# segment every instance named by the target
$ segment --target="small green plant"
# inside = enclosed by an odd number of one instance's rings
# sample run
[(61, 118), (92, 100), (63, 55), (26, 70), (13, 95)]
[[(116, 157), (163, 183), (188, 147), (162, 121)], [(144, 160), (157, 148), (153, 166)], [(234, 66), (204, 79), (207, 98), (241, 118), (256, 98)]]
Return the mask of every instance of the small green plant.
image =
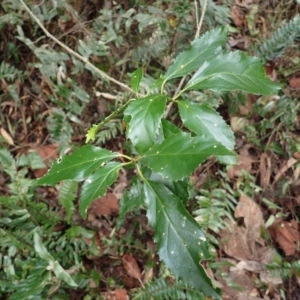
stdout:
[[(139, 94), (139, 86), (143, 77), (143, 69), (139, 68), (132, 74), (131, 88), (137, 95), (129, 100), (101, 122), (92, 126), (86, 136), (86, 143), (96, 140), (96, 135), (108, 121), (123, 112), (127, 138), (131, 142), (134, 154), (127, 155), (86, 144), (71, 154), (60, 157), (45, 176), (37, 180), (35, 185), (54, 185), (63, 180), (82, 181), (79, 209), (82, 216), (86, 217), (88, 207), (94, 199), (104, 195), (108, 187), (116, 181), (120, 169), (130, 166), (135, 168), (139, 178), (144, 204), (147, 208), (148, 221), (155, 231), (155, 240), (160, 258), (177, 278), (181, 280), (188, 286), (213, 298), (220, 299), (220, 291), (214, 287), (200, 262), (211, 258), (206, 236), (199, 225), (184, 207), (189, 197), (186, 180), (196, 168), (200, 164), (211, 156), (216, 156), (220, 162), (231, 164), (235, 163), (234, 136), (230, 128), (215, 110), (205, 105), (199, 105), (191, 100), (181, 100), (181, 95), (191, 90), (208, 89), (217, 92), (230, 91), (238, 89), (257, 94), (269, 95), (276, 92), (281, 86), (269, 80), (259, 59), (247, 56), (238, 51), (225, 53), (222, 48), (227, 39), (227, 29), (222, 27), (210, 31), (192, 42), (189, 49), (179, 54), (163, 76), (161, 76), (151, 88), (148, 95)], [(175, 78), (192, 76), (183, 87), (172, 96), (165, 93), (165, 85)], [(166, 112), (170, 105), (177, 105), (182, 124), (171, 122)], [(160, 93), (151, 94), (153, 88), (160, 88)], [(129, 196), (126, 201), (132, 201)], [(136, 184), (132, 187), (137, 188)]]

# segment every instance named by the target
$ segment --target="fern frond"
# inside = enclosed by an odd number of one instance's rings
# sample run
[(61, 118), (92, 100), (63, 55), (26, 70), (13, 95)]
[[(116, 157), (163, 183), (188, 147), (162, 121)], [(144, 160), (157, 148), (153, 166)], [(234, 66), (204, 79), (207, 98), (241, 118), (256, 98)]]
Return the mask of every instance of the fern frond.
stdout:
[(71, 143), (71, 139), (73, 132), (73, 131), (72, 127), (67, 118), (66, 114), (61, 110), (56, 108), (52, 108), (52, 111), (53, 115), (48, 117), (47, 120), (47, 127), (50, 133), (53, 142), (57, 142), (60, 146), (60, 149), (65, 149)]
[[(236, 204), (236, 200), (230, 193), (230, 191), (223, 189), (215, 189), (210, 192), (206, 190), (200, 190), (200, 195), (196, 197), (198, 204), (200, 208), (194, 211), (193, 213), (196, 217), (196, 221), (200, 224), (203, 229), (207, 231), (210, 230), (217, 234), (223, 229), (224, 229), (226, 225), (224, 221), (225, 218), (233, 220), (232, 213)], [(207, 236), (210, 242), (217, 245), (218, 241), (211, 235), (207, 232)]]
[(283, 278), (283, 279), (291, 277), (292, 275), (296, 273), (298, 277), (300, 274), (300, 260), (298, 260), (291, 262), (287, 262), (285, 261), (281, 263), (274, 262), (266, 266), (269, 271), (271, 276)]
[(59, 198), (58, 200), (61, 205), (65, 208), (67, 214), (67, 218), (70, 222), (70, 220), (74, 211), (74, 204), (73, 202), (76, 196), (77, 189), (78, 187), (78, 183), (74, 181), (68, 180), (64, 180), (66, 181), (63, 181), (59, 188)]
[(181, 282), (175, 282), (172, 284), (166, 279), (162, 278), (149, 283), (145, 285), (145, 288), (138, 290), (134, 295), (133, 300), (147, 300), (151, 299), (156, 300), (172, 300), (176, 299), (185, 300), (203, 300), (205, 299), (203, 295), (195, 290), (185, 285)]
[(293, 45), (295, 41), (300, 35), (300, 15), (296, 15), (291, 21), (285, 24), (280, 27), (273, 33), (272, 33), (271, 37), (264, 42), (258, 47), (257, 51), (259, 56), (264, 60), (271, 60), (282, 55), (285, 49), (289, 46)]
[(116, 137), (122, 130), (122, 125), (121, 120), (117, 119), (115, 119), (105, 124), (105, 125), (102, 130), (99, 131), (96, 136), (96, 144), (104, 144), (108, 141)]

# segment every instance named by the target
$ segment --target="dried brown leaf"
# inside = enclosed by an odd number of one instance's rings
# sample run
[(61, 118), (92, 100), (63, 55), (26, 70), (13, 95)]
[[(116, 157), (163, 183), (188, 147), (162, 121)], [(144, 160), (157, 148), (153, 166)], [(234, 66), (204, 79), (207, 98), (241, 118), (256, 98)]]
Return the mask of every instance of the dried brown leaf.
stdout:
[(280, 169), (276, 175), (272, 184), (274, 185), (284, 174), (288, 169), (298, 162), (298, 160), (293, 157), (292, 157), (282, 165)]
[(266, 154), (268, 153), (262, 153), (260, 160), (260, 185), (263, 189), (269, 186), (270, 182), (271, 170), (271, 162), (270, 157)]
[(258, 241), (260, 241), (260, 236), (261, 228), (264, 227), (264, 221), (262, 213), (260, 207), (250, 198), (245, 195), (241, 195), (237, 206), (235, 212), (235, 218), (244, 218), (244, 222), (246, 227), (246, 239), (250, 250), (252, 255), (250, 258), (253, 259), (258, 259), (256, 243)]
[(284, 221), (281, 219), (277, 219), (273, 224), (273, 225), (269, 227), (269, 232), (285, 253), (287, 255), (291, 255), (295, 254), (296, 249), (300, 239), (300, 235), (298, 229), (298, 223), (294, 220), (289, 223), (289, 222)]
[(14, 145), (14, 143), (13, 139), (10, 135), (5, 129), (1, 127), (0, 129), (0, 133), (5, 140), (9, 145)]
[(29, 151), (36, 151), (39, 155), (44, 163), (45, 163), (46, 167), (41, 169), (37, 169), (33, 170), (33, 172), (36, 178), (40, 178), (41, 177), (47, 173), (48, 169), (51, 165), (52, 161), (58, 157), (58, 152), (57, 154), (58, 145), (56, 144), (52, 144), (54, 145), (45, 145), (38, 147), (31, 147), (33, 148)]
[(128, 254), (124, 254), (126, 255), (123, 255), (122, 260), (123, 266), (126, 271), (128, 275), (140, 281), (141, 281), (141, 272), (139, 267), (135, 259), (132, 255)]
[(238, 227), (237, 224), (232, 222), (228, 220), (227, 223), (229, 224), (230, 230), (226, 228), (227, 229), (223, 229), (220, 233), (221, 241), (221, 246), (227, 255), (235, 258), (239, 260), (250, 260), (252, 255), (248, 245), (246, 238), (246, 229), (242, 227)]
[(227, 172), (227, 175), (229, 178), (238, 177), (242, 175), (242, 170), (245, 170), (250, 173), (252, 172), (252, 165), (253, 159), (250, 154), (249, 152), (249, 148), (252, 146), (248, 144), (246, 145), (244, 145), (240, 150), (237, 159), (238, 160), (237, 165), (232, 166)]
[(119, 209), (118, 199), (116, 197), (113, 193), (107, 193), (106, 195), (93, 201), (90, 207), (88, 212), (89, 216), (91, 214), (97, 216), (101, 215), (110, 216), (117, 213)]

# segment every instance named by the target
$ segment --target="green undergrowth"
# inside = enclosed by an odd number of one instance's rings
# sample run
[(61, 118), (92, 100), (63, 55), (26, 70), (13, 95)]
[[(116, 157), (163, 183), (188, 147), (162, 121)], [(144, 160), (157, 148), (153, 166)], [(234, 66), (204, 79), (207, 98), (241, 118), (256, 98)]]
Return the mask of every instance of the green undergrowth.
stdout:
[[(233, 90), (240, 89), (257, 94), (276, 94), (279, 86), (267, 79), (259, 61), (240, 52), (227, 52), (224, 45), (228, 39), (229, 7), (208, 1), (202, 33), (207, 31), (198, 42), (194, 38), (196, 20), (194, 1), (151, 1), (147, 4), (142, 1), (129, 1), (128, 8), (114, 2), (110, 10), (100, 9), (96, 15), (93, 6), (79, 9), (66, 1), (34, 3), (26, 1), (30, 9), (52, 35), (82, 57), (74, 56), (46, 35), (24, 9), (20, 1), (4, 0), (0, 7), (0, 79), (3, 85), (0, 101), (2, 106), (0, 125), (14, 141), (8, 146), (7, 135), (0, 135), (0, 178), (2, 187), (0, 201), (1, 244), (0, 295), (9, 299), (69, 299), (73, 291), (84, 291), (82, 299), (100, 299), (99, 290), (123, 287), (124, 282), (109, 277), (107, 273), (88, 269), (83, 261), (113, 253), (120, 257), (125, 253), (144, 253), (143, 261), (155, 269), (154, 280), (131, 293), (134, 299), (205, 299), (204, 294), (218, 299), (221, 292), (214, 285), (199, 261), (214, 259), (218, 245), (218, 233), (225, 225), (224, 218), (230, 219), (240, 193), (250, 194), (252, 186), (247, 184), (234, 192), (226, 175), (220, 170), (220, 178), (196, 193), (188, 178), (196, 167), (213, 154), (221, 165), (235, 163), (234, 136), (229, 127), (215, 110), (223, 103), (229, 107), (232, 99), (239, 103)], [(274, 124), (280, 124), (282, 137), (290, 153), (298, 149), (298, 142), (283, 132), (296, 130), (293, 120), (298, 109), (296, 100), (279, 95), (277, 99), (260, 98), (254, 109), (260, 118), (260, 124), (250, 125), (246, 135), (248, 140), (262, 149), (274, 130)], [(121, 199), (119, 213), (111, 235), (102, 238), (105, 251), (101, 255), (96, 240), (96, 229), (85, 221), (87, 209), (94, 199), (105, 194), (108, 186), (113, 185), (119, 171), (125, 169), (131, 180)], [(34, 178), (34, 171), (45, 167), (45, 163), (31, 146), (45, 144), (58, 145), (58, 159), (54, 161), (51, 171), (37, 182)], [(155, 232), (154, 237), (162, 263), (155, 268), (155, 260), (138, 240), (153, 237), (137, 222), (146, 212), (149, 222)], [(293, 30), (291, 22), (257, 50), (263, 60), (269, 59), (270, 55), (278, 55), (285, 45), (278, 49), (273, 46), (283, 31)], [(265, 150), (283, 154), (287, 149), (271, 139)], [(123, 227), (132, 227), (126, 234), (118, 238), (113, 234)], [(196, 204), (191, 215), (186, 208), (191, 198)], [(232, 64), (240, 66), (231, 77)], [(166, 268), (168, 276), (157, 271)], [(185, 84), (177, 91), (182, 77)], [(53, 188), (37, 186), (53, 184)], [(245, 178), (254, 185), (255, 179)], [(111, 82), (106, 73), (117, 81)], [(244, 73), (249, 80), (240, 79)], [(82, 146), (86, 141), (95, 144)], [(209, 49), (203, 50), (203, 42)]]

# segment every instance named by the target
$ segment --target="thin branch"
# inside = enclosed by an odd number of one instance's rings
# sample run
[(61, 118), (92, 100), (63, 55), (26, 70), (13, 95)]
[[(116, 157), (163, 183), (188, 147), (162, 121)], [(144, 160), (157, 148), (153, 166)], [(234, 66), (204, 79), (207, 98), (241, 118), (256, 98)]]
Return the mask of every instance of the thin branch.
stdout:
[[(195, 39), (198, 38), (199, 38), (200, 33), (203, 23), (204, 17), (207, 7), (208, 0), (204, 0), (204, 4), (202, 10), (200, 19), (198, 22), (198, 11), (197, 4), (196, 0), (195, 1), (196, 14), (197, 30), (195, 35)], [(181, 89), (183, 85), (186, 78), (186, 76), (184, 76), (181, 80), (174, 94), (172, 99), (176, 98), (177, 95)], [(169, 113), (174, 102), (170, 102), (168, 105), (164, 114), (165, 119)], [(201, 4), (200, 0), (199, 1), (200, 6)]]
[(20, 0), (21, 3), (30, 16), (31, 16), (42, 30), (43, 30), (47, 37), (48, 37), (58, 44), (70, 54), (74, 56), (83, 62), (88, 66), (94, 71), (104, 78), (116, 84), (124, 89), (129, 91), (135, 93), (130, 87), (123, 83), (111, 77), (107, 74), (104, 72), (100, 70), (95, 66), (86, 58), (74, 51), (63, 43), (61, 42), (51, 34), (49, 32), (43, 25), (39, 19), (35, 16), (29, 8), (24, 2), (23, 0)]
[[(204, 0), (204, 4), (203, 4), (201, 16), (200, 20), (197, 25), (197, 29), (196, 33), (195, 38), (198, 38), (200, 36), (200, 32), (203, 24), (204, 18), (205, 13), (207, 9), (207, 6), (208, 0)], [(201, 1), (199, 0), (199, 4), (201, 5)]]

